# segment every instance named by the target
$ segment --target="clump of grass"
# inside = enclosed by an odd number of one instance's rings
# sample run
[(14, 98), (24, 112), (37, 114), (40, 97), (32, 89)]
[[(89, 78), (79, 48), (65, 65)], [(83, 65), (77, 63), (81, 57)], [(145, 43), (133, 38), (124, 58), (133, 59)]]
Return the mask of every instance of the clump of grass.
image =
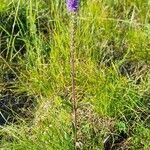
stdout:
[[(110, 1), (106, 0), (102, 1), (87, 0), (81, 3), (81, 7), (78, 18), (76, 37), (76, 96), (79, 102), (79, 109), (83, 116), (79, 119), (81, 140), (79, 144), (82, 143), (84, 148), (98, 149), (103, 147), (102, 143), (108, 133), (119, 134), (118, 128), (115, 125), (113, 130), (109, 130), (108, 120), (113, 120), (113, 125), (121, 122), (125, 125), (128, 138), (121, 147), (127, 145), (126, 149), (143, 149), (148, 150), (149, 146), (149, 141), (148, 137), (149, 129), (148, 125), (149, 115), (149, 88), (150, 84), (149, 75), (149, 65), (149, 27), (148, 23), (149, 19), (149, 5), (148, 1), (138, 0), (118, 2), (120, 1)], [(70, 62), (69, 43), (68, 21), (69, 17), (66, 11), (64, 2), (56, 2), (36, 0), (34, 1), (19, 1), (2, 1), (0, 8), (0, 13), (2, 14), (0, 28), (1, 39), (0, 46), (0, 65), (1, 69), (0, 84), (1, 90), (4, 86), (3, 78), (4, 70), (13, 72), (18, 77), (13, 84), (14, 91), (25, 91), (30, 95), (36, 95), (37, 99), (36, 111), (33, 115), (35, 116), (32, 122), (18, 125), (5, 126), (1, 130), (3, 137), (0, 147), (6, 149), (69, 149), (73, 149), (72, 133), (70, 113), (71, 113), (71, 102), (70, 104), (71, 95)], [(93, 113), (100, 122), (96, 123), (90, 119), (85, 120), (86, 112), (90, 112), (87, 118)], [(100, 121), (106, 118), (106, 125), (103, 129)], [(22, 57), (21, 52), (22, 46), (26, 50)], [(86, 105), (86, 109), (82, 106), (88, 103), (91, 105)], [(3, 24), (6, 18), (8, 24)], [(5, 50), (7, 58), (3, 56)], [(125, 73), (122, 73), (122, 68), (124, 68)], [(16, 62), (19, 67), (15, 67)], [(136, 82), (140, 77), (140, 82)], [(93, 134), (97, 137), (93, 138)]]

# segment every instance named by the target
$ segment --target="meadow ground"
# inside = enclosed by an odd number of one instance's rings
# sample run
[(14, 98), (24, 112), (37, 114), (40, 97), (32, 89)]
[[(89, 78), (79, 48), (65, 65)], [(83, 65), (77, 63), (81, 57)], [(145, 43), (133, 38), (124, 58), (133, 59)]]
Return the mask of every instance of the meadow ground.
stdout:
[[(85, 150), (101, 150), (108, 147), (108, 150), (150, 150), (150, 54), (150, 2), (146, 0), (81, 0), (80, 7), (77, 17), (77, 22), (75, 39), (76, 49), (75, 57), (76, 71), (76, 91), (78, 102), (78, 148)], [(73, 150), (73, 130), (71, 117), (72, 105), (70, 101), (71, 96), (70, 55), (70, 17), (66, 9), (65, 1), (59, 0), (0, 0), (0, 111), (1, 109), (0, 122), (1, 126), (0, 133), (0, 148), (6, 150), (42, 150)]]

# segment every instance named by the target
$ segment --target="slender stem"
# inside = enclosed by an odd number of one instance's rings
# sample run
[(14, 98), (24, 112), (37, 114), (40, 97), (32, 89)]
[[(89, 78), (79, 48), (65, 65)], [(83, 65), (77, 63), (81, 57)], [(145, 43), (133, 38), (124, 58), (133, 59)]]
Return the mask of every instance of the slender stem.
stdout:
[(72, 86), (72, 106), (73, 104), (72, 116), (74, 128), (74, 150), (77, 150), (76, 144), (77, 142), (77, 105), (76, 92), (76, 88), (75, 77), (76, 79), (75, 70), (75, 47), (76, 49), (75, 44), (75, 31), (76, 19), (75, 21), (76, 17), (76, 13), (72, 13), (71, 16), (72, 17), (71, 20), (72, 18), (71, 23), (71, 42), (70, 46), (71, 58), (71, 70)]

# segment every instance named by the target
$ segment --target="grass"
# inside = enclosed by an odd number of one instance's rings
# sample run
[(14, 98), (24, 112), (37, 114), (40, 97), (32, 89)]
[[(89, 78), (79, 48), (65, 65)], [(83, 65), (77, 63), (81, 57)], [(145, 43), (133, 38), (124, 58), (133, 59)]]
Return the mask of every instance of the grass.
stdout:
[[(121, 149), (142, 150), (148, 150), (150, 146), (149, 110), (150, 88), (149, 68), (150, 66), (150, 23), (150, 14), (149, 10), (150, 4), (147, 0), (124, 0), (120, 2), (116, 0), (106, 0), (94, 1), (85, 0), (80, 3), (80, 8), (77, 20), (76, 43), (76, 68), (77, 96), (79, 103), (79, 147), (86, 150), (90, 149), (93, 150), (103, 149), (103, 141), (109, 134), (118, 135), (123, 129), (129, 137), (120, 144)], [(3, 149), (8, 149), (21, 150), (25, 149), (36, 150), (40, 149), (61, 150), (69, 150), (73, 149), (73, 143), (71, 117), (71, 106), (70, 102), (71, 92), (69, 39), (69, 16), (66, 10), (65, 2), (52, 2), (49, 0), (35, 0), (29, 1), (17, 0), (0, 0), (0, 88), (0, 92), (9, 88), (16, 93), (24, 92), (35, 97), (37, 105), (31, 114), (35, 116), (28, 122), (21, 118), (19, 119), (21, 123), (17, 124), (12, 124), (5, 126), (1, 126), (0, 132), (2, 136), (0, 147)], [(5, 74), (13, 74), (16, 79), (8, 82), (9, 86), (5, 86), (4, 78)]]

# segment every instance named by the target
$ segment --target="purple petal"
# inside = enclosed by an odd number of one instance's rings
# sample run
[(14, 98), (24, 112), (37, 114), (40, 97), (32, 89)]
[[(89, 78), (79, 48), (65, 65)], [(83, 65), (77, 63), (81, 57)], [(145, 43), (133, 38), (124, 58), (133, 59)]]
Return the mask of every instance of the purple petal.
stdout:
[(76, 12), (78, 10), (79, 0), (67, 0), (67, 8), (69, 12)]

